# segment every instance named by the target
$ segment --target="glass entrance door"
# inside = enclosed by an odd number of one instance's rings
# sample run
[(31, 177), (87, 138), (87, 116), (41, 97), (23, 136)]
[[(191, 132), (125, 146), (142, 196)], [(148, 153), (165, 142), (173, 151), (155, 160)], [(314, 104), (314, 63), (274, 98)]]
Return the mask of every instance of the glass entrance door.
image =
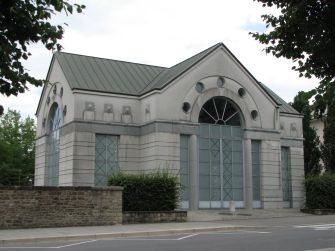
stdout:
[(242, 138), (243, 132), (240, 126), (236, 126), (213, 124), (200, 124), (199, 147), (199, 208), (229, 208), (229, 201), (234, 201), (236, 207), (244, 207), (244, 200), (243, 196), (244, 192), (243, 161), (243, 155)]

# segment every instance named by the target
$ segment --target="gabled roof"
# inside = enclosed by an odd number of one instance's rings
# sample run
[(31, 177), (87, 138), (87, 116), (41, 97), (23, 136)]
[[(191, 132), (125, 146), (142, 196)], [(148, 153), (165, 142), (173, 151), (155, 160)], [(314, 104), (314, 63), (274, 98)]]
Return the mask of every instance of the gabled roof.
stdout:
[(171, 67), (164, 70), (145, 87), (141, 92), (141, 94), (144, 94), (153, 90), (159, 90), (163, 88), (172, 81), (189, 69), (208, 55), (215, 50), (220, 47), (221, 43), (219, 43), (215, 45), (179, 63)]
[(277, 95), (273, 91), (263, 84), (257, 81), (255, 78), (229, 50), (223, 43), (219, 43), (169, 68), (128, 62), (88, 56), (59, 52), (55, 53), (54, 56), (58, 61), (71, 88), (74, 89), (119, 94), (136, 96), (140, 96), (152, 91), (162, 89), (195, 65), (208, 56), (218, 48), (223, 47), (240, 65), (268, 95), (276, 104), (280, 106), (280, 113), (299, 114), (298, 112)]

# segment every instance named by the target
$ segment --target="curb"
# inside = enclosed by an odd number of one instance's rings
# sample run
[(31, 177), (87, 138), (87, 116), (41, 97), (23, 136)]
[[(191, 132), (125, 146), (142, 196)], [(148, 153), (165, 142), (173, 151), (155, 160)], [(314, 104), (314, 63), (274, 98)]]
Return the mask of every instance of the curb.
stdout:
[(138, 237), (151, 237), (155, 236), (166, 235), (194, 233), (221, 232), (230, 231), (259, 228), (254, 226), (225, 226), (223, 227), (192, 228), (178, 229), (170, 229), (151, 231), (122, 232), (110, 233), (89, 234), (60, 236), (38, 237), (10, 239), (0, 240), (0, 246), (11, 244), (27, 243), (32, 244), (32, 243), (57, 241), (71, 241), (94, 240), (98, 240), (115, 238)]
[(307, 208), (299, 210), (304, 213), (316, 215), (334, 215), (335, 213), (335, 209), (312, 209)]

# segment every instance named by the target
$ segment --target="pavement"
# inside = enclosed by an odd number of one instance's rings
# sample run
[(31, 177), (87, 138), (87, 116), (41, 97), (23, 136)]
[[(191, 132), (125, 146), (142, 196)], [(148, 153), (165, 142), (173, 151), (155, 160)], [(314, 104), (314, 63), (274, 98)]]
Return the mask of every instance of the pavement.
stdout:
[(94, 226), (72, 227), (43, 228), (21, 229), (10, 229), (0, 230), (0, 246), (11, 244), (26, 243), (33, 243), (54, 241), (87, 240), (134, 237), (153, 236), (187, 233), (196, 233), (232, 231), (257, 228), (257, 226), (248, 225), (248, 220), (255, 219), (301, 217), (308, 216), (295, 209), (277, 209), (269, 210), (259, 209), (245, 210), (237, 210), (234, 214), (226, 210), (200, 210), (188, 212), (188, 221), (181, 223), (165, 223), (143, 224), (114, 225), (110, 226)]

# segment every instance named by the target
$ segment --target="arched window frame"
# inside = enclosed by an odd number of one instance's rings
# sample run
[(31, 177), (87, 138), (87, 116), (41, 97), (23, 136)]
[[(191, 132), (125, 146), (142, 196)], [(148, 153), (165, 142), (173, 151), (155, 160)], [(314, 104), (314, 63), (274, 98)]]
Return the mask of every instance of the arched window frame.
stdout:
[(57, 186), (59, 182), (59, 141), (60, 137), (59, 133), (62, 119), (61, 110), (58, 104), (57, 103), (53, 103), (49, 112), (49, 123), (48, 151), (48, 185), (51, 186)]
[(215, 124), (224, 125), (238, 126), (242, 126), (242, 119), (240, 110), (237, 107), (231, 100), (221, 96), (215, 96), (210, 99), (201, 107), (198, 120), (199, 123)]

